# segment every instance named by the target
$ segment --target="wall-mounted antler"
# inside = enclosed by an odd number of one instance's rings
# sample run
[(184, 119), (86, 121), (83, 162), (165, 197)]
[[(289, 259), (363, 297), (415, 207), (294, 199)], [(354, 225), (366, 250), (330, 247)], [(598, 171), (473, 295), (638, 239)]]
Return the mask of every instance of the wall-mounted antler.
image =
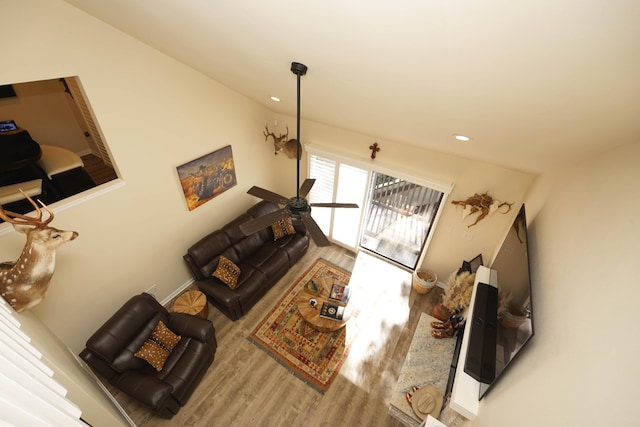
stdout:
[(276, 136), (274, 132), (269, 132), (268, 125), (265, 125), (265, 130), (263, 133), (265, 137), (265, 141), (268, 141), (268, 138), (271, 137), (273, 138), (274, 150), (274, 154), (277, 155), (279, 151), (281, 151), (286, 143), (288, 135), (288, 125), (287, 128), (287, 132), (284, 134), (280, 134), (280, 136)]
[(265, 130), (263, 133), (265, 137), (265, 141), (268, 141), (269, 136), (273, 138), (274, 150), (274, 154), (277, 155), (279, 151), (283, 151), (287, 156), (289, 158), (296, 158), (297, 148), (297, 139), (291, 139), (287, 140), (288, 134), (288, 126), (285, 134), (280, 134), (280, 136), (276, 136), (274, 132), (269, 132), (268, 125), (265, 125)]
[(500, 213), (507, 214), (512, 208), (513, 203), (502, 202), (496, 201), (486, 193), (480, 194), (477, 193), (463, 201), (452, 201), (451, 203), (457, 206), (463, 206), (463, 218), (470, 215), (480, 212), (474, 223), (467, 227), (472, 227), (487, 216), (500, 209), (506, 206), (507, 210)]
[(0, 218), (6, 222), (16, 225), (24, 225), (33, 226), (41, 229), (46, 228), (49, 223), (53, 221), (54, 215), (45, 204), (38, 200), (38, 201), (47, 212), (49, 217), (46, 220), (42, 221), (42, 211), (34, 201), (21, 189), (19, 190), (27, 200), (29, 200), (36, 211), (36, 217), (30, 217), (22, 214), (6, 211), (0, 206)]
[(46, 220), (42, 219), (43, 212), (38, 206), (26, 193), (22, 192), (25, 197), (32, 205), (37, 213), (34, 217), (7, 211), (0, 206), (0, 217), (6, 222), (12, 224), (16, 231), (26, 234), (27, 240), (20, 256), (15, 262), (0, 262), (0, 295), (18, 312), (32, 307), (40, 303), (46, 295), (49, 282), (55, 270), (55, 249), (78, 236), (78, 232), (61, 230), (47, 226), (54, 218), (53, 212), (45, 205), (39, 201), (48, 214)]

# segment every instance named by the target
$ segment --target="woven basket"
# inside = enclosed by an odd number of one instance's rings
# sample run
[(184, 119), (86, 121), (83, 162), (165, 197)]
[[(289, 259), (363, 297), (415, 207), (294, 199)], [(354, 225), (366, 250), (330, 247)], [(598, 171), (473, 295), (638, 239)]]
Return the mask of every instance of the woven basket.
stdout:
[(435, 286), (437, 282), (437, 275), (433, 272), (426, 270), (417, 270), (413, 272), (412, 281), (412, 286), (416, 291), (416, 292), (421, 294), (425, 294), (431, 291)]

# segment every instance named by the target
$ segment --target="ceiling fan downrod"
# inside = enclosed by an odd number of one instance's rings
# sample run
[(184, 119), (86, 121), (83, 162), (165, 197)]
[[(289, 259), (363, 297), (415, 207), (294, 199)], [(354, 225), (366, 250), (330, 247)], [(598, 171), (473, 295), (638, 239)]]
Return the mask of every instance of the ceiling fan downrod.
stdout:
[(311, 216), (312, 206), (330, 208), (358, 208), (356, 203), (309, 203), (306, 197), (317, 180), (308, 178), (300, 186), (300, 160), (302, 147), (300, 141), (300, 110), (301, 106), (300, 97), (301, 76), (305, 75), (308, 67), (298, 62), (291, 62), (291, 70), (297, 77), (297, 134), (296, 155), (297, 159), (296, 188), (296, 196), (289, 198), (257, 186), (250, 187), (247, 193), (278, 205), (284, 206), (275, 211), (240, 224), (240, 230), (247, 236), (270, 226), (275, 222), (289, 217), (293, 221), (302, 223), (313, 240), (319, 247), (332, 245), (320, 227)]
[(300, 136), (300, 115), (301, 97), (300, 93), (301, 83), (301, 76), (305, 75), (308, 69), (307, 65), (297, 62), (292, 62), (291, 66), (291, 70), (297, 77), (297, 118), (296, 125), (297, 123), (296, 150), (297, 170), (296, 177), (297, 175), (296, 186), (296, 198), (300, 199), (300, 152), (301, 143)]

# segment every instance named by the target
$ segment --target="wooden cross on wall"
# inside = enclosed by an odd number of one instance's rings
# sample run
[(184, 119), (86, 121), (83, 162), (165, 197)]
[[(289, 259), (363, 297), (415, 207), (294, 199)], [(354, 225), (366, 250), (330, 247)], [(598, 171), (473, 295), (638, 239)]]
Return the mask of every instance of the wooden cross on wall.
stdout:
[(376, 157), (376, 153), (380, 151), (380, 149), (377, 142), (375, 142), (375, 143), (369, 146), (369, 148), (372, 152), (371, 155), (371, 159), (375, 159)]

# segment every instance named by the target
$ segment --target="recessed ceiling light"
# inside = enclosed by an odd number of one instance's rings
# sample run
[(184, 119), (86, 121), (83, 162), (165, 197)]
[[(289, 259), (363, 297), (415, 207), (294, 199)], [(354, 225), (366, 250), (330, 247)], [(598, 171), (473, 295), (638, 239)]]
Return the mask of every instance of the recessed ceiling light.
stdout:
[(462, 141), (466, 142), (471, 140), (471, 138), (463, 135), (457, 134), (455, 134), (453, 135), (456, 140)]
[(280, 102), (280, 98), (279, 98), (275, 96), (271, 96), (271, 98), (270, 99), (275, 102)]

